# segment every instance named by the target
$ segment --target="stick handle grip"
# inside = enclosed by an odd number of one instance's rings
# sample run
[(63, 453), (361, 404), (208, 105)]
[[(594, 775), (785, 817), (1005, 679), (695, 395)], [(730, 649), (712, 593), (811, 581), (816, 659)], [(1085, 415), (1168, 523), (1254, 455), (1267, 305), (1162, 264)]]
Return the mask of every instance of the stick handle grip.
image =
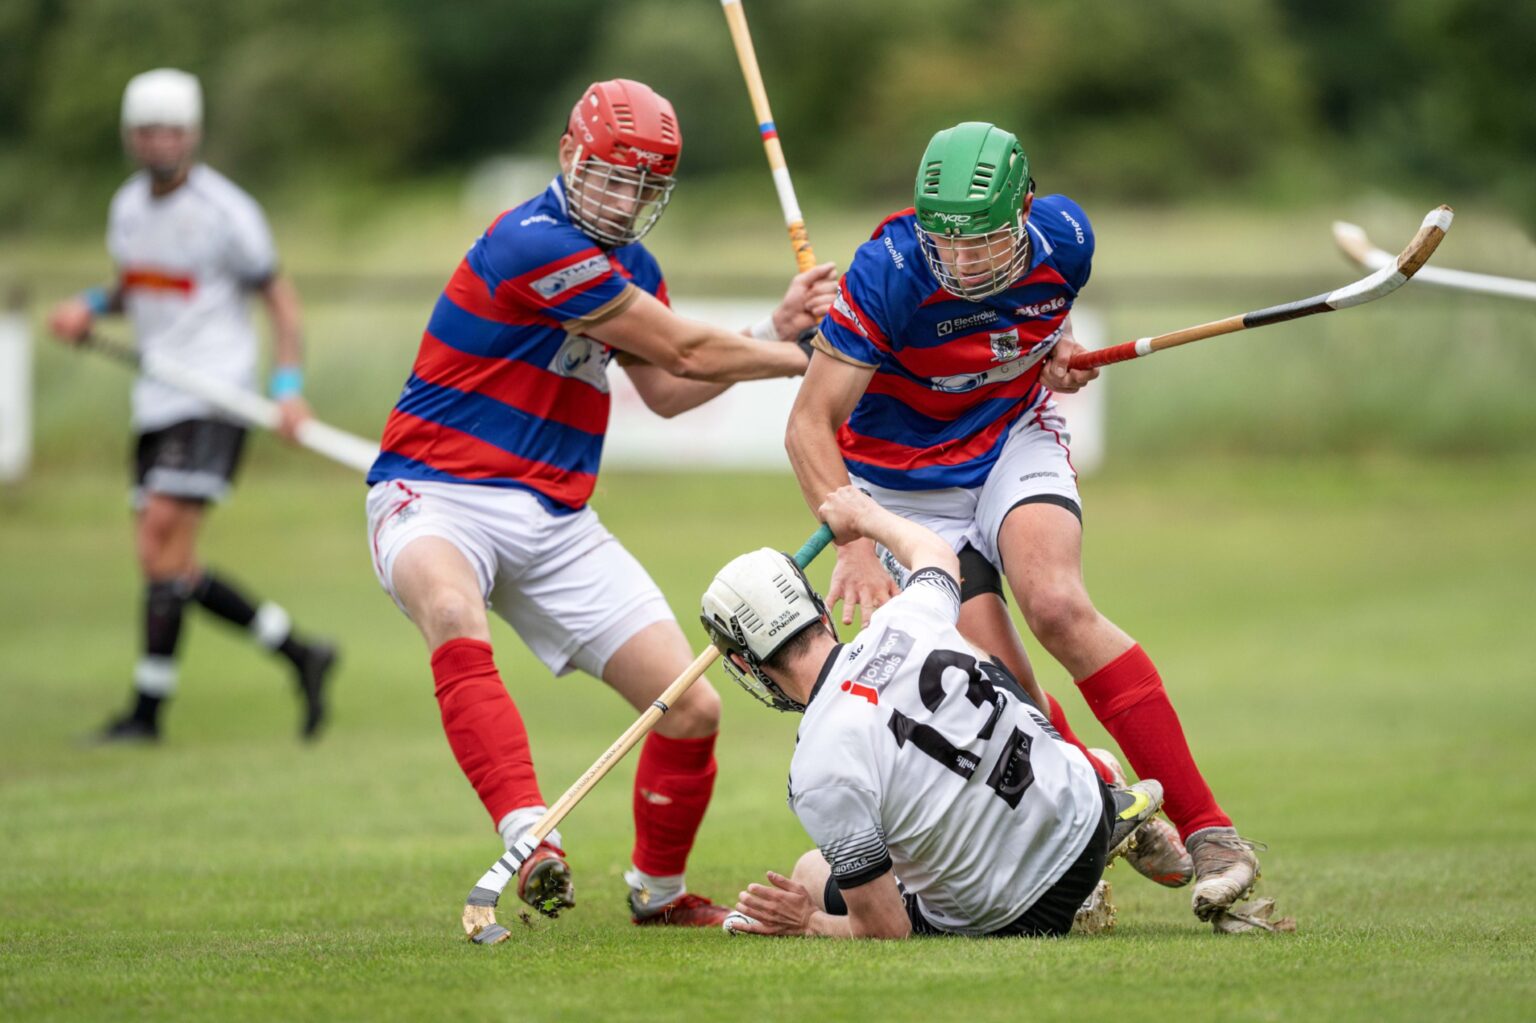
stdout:
[(806, 568), (825, 548), (833, 539), (832, 529), (827, 525), (823, 524), (812, 536), (808, 538), (793, 556), (796, 565), (802, 569)]
[(1082, 370), (1100, 367), (1134, 359), (1143, 354), (1137, 350), (1137, 342), (1133, 341), (1092, 351), (1082, 352), (1072, 357), (1069, 362), (1070, 370)]

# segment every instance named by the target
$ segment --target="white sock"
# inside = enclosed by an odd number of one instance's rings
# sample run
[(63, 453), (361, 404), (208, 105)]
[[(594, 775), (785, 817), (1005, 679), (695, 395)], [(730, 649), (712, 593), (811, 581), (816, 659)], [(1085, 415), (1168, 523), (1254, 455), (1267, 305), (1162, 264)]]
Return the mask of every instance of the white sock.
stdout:
[[(517, 809), (509, 813), (498, 822), (497, 829), (503, 839), (506, 850), (511, 851), (519, 839), (535, 825), (548, 809), (542, 804)], [(555, 829), (546, 836), (545, 841), (559, 848), (565, 848), (559, 829)]]
[(685, 893), (686, 889), (684, 875), (657, 876), (649, 875), (632, 866), (624, 875), (625, 880), (632, 891), (631, 899), (633, 907), (640, 912), (659, 910)]

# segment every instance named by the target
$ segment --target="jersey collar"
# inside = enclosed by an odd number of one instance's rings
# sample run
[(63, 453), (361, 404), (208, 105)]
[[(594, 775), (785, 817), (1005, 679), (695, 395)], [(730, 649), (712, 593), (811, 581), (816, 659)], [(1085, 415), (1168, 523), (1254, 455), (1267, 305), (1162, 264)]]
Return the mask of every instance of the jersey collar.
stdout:
[(806, 701), (807, 708), (821, 689), (835, 664), (839, 659), (846, 644), (838, 643), (829, 653), (821, 668), (816, 681)]

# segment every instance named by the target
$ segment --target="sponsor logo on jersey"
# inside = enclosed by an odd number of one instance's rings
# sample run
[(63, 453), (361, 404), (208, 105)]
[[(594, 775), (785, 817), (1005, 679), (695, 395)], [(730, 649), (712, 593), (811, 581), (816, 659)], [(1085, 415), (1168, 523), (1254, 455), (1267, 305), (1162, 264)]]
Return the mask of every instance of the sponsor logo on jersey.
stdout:
[(545, 223), (553, 225), (559, 223), (552, 217), (545, 214), (537, 214), (520, 220), (518, 225), (526, 227), (534, 224)]
[(610, 264), (606, 254), (598, 254), (537, 279), (530, 286), (534, 291), (546, 299), (551, 299), (575, 286), (597, 278), (610, 271)]
[(1059, 215), (1073, 227), (1076, 241), (1079, 245), (1085, 244), (1085, 235), (1082, 227), (1080, 223), (1066, 211), (1062, 210)]
[(868, 703), (878, 706), (878, 690), (856, 683), (851, 680), (845, 680), (840, 687), (840, 691), (865, 699)]
[(989, 338), (991, 349), (995, 360), (1001, 363), (1012, 361), (1018, 357), (1020, 350), (1020, 340), (1017, 328), (1013, 328), (1006, 331), (989, 333)]
[(859, 335), (868, 338), (862, 322), (850, 306), (841, 288), (840, 287), (834, 299), (833, 308), (851, 322)]
[(883, 243), (891, 259), (898, 270), (904, 270), (904, 257), (895, 247), (890, 237), (887, 235), (883, 237)]
[(551, 372), (561, 376), (581, 380), (606, 394), (609, 389), (607, 369), (613, 351), (600, 342), (580, 335), (568, 334), (566, 340), (552, 358), (547, 368)]
[(1053, 313), (1068, 306), (1069, 302), (1068, 298), (1064, 296), (1058, 296), (1044, 302), (1035, 304), (1016, 307), (1013, 313), (1019, 317), (1034, 318)]
[(936, 334), (941, 337), (948, 336), (956, 332), (982, 326), (996, 321), (999, 317), (998, 313), (990, 309), (984, 309), (976, 313), (941, 321), (936, 326)]
[(856, 682), (878, 694), (891, 680), (910, 654), (915, 642), (913, 636), (899, 629), (889, 628), (882, 636), (870, 660), (856, 678), (849, 683), (850, 687)]

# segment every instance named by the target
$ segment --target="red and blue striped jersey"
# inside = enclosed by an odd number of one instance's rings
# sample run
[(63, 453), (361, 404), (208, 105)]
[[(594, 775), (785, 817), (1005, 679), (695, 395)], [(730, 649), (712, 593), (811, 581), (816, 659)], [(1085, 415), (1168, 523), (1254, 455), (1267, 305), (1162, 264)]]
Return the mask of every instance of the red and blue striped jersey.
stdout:
[(889, 490), (919, 490), (981, 486), (996, 461), (1010, 428), (1045, 397), (1039, 379), (1042, 362), (1060, 338), (1064, 320), (1090, 274), (1094, 240), (1086, 215), (1072, 199), (1054, 194), (1036, 198), (1026, 225), (1032, 248), (1029, 271), (1007, 290), (978, 302), (961, 299), (940, 287), (922, 256), (912, 209), (891, 215), (859, 249), (841, 281), (833, 307), (820, 324), (821, 346), (835, 357), (876, 369), (867, 389), (837, 437), (847, 468), (852, 474)]
[(544, 193), (502, 214), (471, 247), (440, 296), (425, 330), (413, 369), (387, 422), (379, 456), (367, 477), (370, 484), (390, 479), (414, 479), (530, 489), (553, 514), (580, 510), (593, 492), (610, 411), (607, 369), (613, 350), (582, 332), (623, 310), (641, 289), (667, 303), (666, 287), (657, 261), (639, 242), (605, 252), (569, 221), (562, 179), (558, 177)]

